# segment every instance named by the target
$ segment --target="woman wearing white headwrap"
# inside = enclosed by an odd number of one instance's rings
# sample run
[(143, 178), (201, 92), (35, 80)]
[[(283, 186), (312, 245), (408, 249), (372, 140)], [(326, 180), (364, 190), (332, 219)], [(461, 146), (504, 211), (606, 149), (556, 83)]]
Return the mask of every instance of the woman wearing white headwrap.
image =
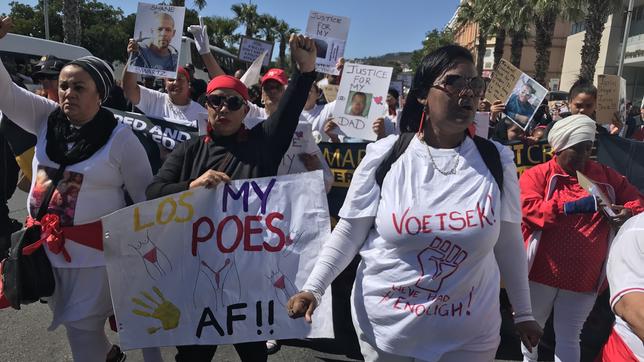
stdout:
[[(580, 361), (579, 336), (584, 323), (594, 304), (597, 293), (604, 283), (603, 268), (613, 231), (610, 226), (619, 226), (633, 215), (644, 211), (644, 197), (621, 175), (609, 168), (589, 159), (596, 131), (595, 121), (583, 114), (576, 114), (556, 122), (548, 134), (548, 140), (555, 154), (553, 160), (526, 170), (520, 180), (524, 240), (528, 249), (529, 274), (533, 314), (542, 327), (554, 307), (554, 327), (556, 338), (555, 361)], [(588, 194), (578, 183), (577, 170), (594, 181), (611, 200), (615, 216), (609, 217), (601, 210), (595, 197)], [(536, 348), (532, 354), (524, 349), (524, 361), (537, 361)]]

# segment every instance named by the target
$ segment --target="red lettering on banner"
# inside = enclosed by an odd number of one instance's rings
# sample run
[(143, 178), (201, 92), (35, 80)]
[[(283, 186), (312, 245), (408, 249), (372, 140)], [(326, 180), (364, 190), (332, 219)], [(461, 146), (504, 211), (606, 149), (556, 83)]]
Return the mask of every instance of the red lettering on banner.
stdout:
[[(217, 233), (217, 246), (219, 250), (223, 253), (231, 253), (235, 251), (241, 241), (243, 234), (244, 229), (241, 221), (237, 215), (233, 215), (226, 217), (219, 223)], [(231, 246), (227, 248), (223, 244), (222, 238), (224, 229), (229, 220), (232, 220), (236, 227), (236, 233), (235, 240)]]
[(263, 245), (266, 251), (273, 252), (278, 252), (282, 250), (285, 244), (286, 240), (285, 234), (282, 230), (277, 227), (273, 225), (273, 220), (277, 219), (278, 220), (283, 220), (284, 216), (280, 213), (274, 212), (267, 215), (266, 219), (266, 223), (267, 229), (277, 235), (278, 235), (279, 239), (278, 245), (273, 246), (265, 242), (264, 241)]
[[(211, 219), (207, 217), (202, 217), (196, 221), (193, 225), (192, 240), (192, 248), (191, 246), (192, 255), (195, 256), (197, 255), (197, 243), (204, 242), (210, 239), (215, 231), (213, 223)], [(205, 236), (199, 236), (199, 232), (200, 226), (204, 223), (208, 224), (209, 229)]]
[(246, 216), (244, 222), (244, 251), (262, 251), (262, 245), (251, 245), (251, 241), (252, 235), (257, 234), (262, 234), (263, 230), (262, 228), (252, 228), (252, 222), (260, 222), (263, 217), (256, 215), (251, 216)]

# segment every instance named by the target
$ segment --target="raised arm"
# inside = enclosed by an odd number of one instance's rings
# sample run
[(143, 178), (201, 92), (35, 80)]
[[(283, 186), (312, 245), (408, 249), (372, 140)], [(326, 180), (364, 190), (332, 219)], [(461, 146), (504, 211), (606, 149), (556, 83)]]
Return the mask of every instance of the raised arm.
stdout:
[[(136, 74), (128, 71), (127, 63), (123, 71), (122, 84), (123, 90), (126, 97), (131, 103), (135, 105), (140, 102), (140, 89), (136, 79)], [(137, 42), (133, 39), (129, 39), (127, 50), (128, 55), (138, 52), (138, 46)]]
[(299, 35), (292, 35), (290, 39), (291, 54), (297, 65), (300, 72), (295, 73), (284, 94), (279, 104), (277, 109), (263, 124), (264, 132), (269, 141), (267, 144), (270, 148), (273, 155), (279, 156), (277, 162), (280, 160), (289, 147), (294, 133), (298, 123), (300, 115), (306, 102), (310, 88), (316, 76), (315, 70), (316, 50), (315, 44), (312, 39)]
[(208, 71), (208, 74), (211, 79), (220, 75), (225, 75), (225, 73), (218, 63), (216, 59), (211, 52), (207, 30), (207, 25), (192, 25), (188, 27), (188, 31), (192, 33), (194, 37), (195, 45)]
[[(57, 104), (54, 102), (30, 92), (16, 85), (12, 80), (4, 65), (0, 61), (0, 111), (22, 128), (32, 134), (36, 134), (51, 112), (57, 108)], [(12, 22), (10, 18), (7, 17), (0, 19), (0, 42), (12, 27)]]

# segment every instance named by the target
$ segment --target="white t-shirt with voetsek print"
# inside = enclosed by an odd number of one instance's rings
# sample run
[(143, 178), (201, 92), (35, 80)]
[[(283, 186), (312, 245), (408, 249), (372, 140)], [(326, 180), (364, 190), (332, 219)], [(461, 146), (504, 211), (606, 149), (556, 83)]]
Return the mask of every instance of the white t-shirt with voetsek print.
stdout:
[[(624, 295), (631, 293), (644, 293), (644, 213), (635, 216), (622, 226), (611, 246), (607, 263), (607, 278), (610, 288), (610, 301), (612, 309)], [(620, 317), (616, 315), (615, 330), (630, 349), (639, 359), (644, 361), (644, 342), (638, 338), (629, 325)]]
[(462, 349), (484, 351), (495, 348), (499, 342), (500, 315), (498, 298), (500, 275), (493, 248), (498, 240), (501, 220), (519, 224), (521, 220), (518, 183), (512, 151), (498, 144), (504, 171), (503, 199), (492, 175), (469, 136), (458, 149), (430, 149), (436, 166), (447, 173), (455, 167), (455, 174), (444, 175), (434, 169), (427, 146), (415, 137), (405, 152), (392, 166), (383, 183), (381, 192), (373, 175), (395, 142), (397, 136), (390, 136), (371, 145), (354, 176), (349, 193), (339, 214), (343, 219), (376, 216), (374, 226), (360, 252), (362, 260), (357, 272), (353, 296), (354, 320), (377, 347), (389, 353), (432, 361), (438, 359), (444, 352)]

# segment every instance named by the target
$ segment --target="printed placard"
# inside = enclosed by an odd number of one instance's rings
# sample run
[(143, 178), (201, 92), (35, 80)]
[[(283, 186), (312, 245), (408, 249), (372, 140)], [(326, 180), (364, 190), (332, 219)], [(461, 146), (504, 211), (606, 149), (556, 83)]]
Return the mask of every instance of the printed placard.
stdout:
[(322, 90), (325, 98), (327, 101), (327, 103), (330, 103), (336, 100), (339, 88), (339, 86), (337, 85), (327, 84), (329, 85), (322, 86)]
[(373, 122), (385, 113), (387, 108), (386, 98), (393, 68), (387, 67), (372, 66), (352, 63), (345, 63), (343, 74), (334, 110), (334, 121), (339, 127), (341, 132), (350, 137), (374, 141), (378, 138), (372, 129)]
[(176, 6), (138, 3), (134, 34), (133, 38), (137, 41), (139, 48), (138, 52), (131, 54), (128, 63), (128, 71), (144, 75), (149, 75), (157, 77), (176, 78), (176, 74), (179, 64), (181, 45), (181, 38), (184, 20), (185, 8)]
[(265, 52), (267, 53), (263, 60), (262, 66), (268, 66), (270, 61), (272, 58), (272, 54), (274, 47), (274, 43), (252, 38), (246, 37), (242, 37), (239, 50), (239, 58), (244, 61), (251, 63), (255, 61), (255, 60)]
[(306, 31), (306, 35), (314, 39), (317, 50), (316, 71), (334, 75), (340, 74), (336, 67), (337, 61), (343, 56), (350, 26), (350, 19), (347, 17), (333, 15), (311, 10), (309, 14)]
[(548, 93), (547, 89), (526, 74), (521, 71), (506, 60), (502, 60), (497, 68), (494, 72), (493, 77), (486, 93), (486, 99), (492, 103), (496, 100), (503, 100), (505, 104), (505, 109), (504, 114), (525, 131), (529, 126), (536, 112)]
[(235, 180), (212, 189), (199, 188), (133, 205), (102, 218), (107, 269), (121, 347), (127, 350), (147, 347), (185, 345), (219, 345), (276, 339), (333, 337), (331, 312), (330, 293), (326, 293), (314, 316), (313, 325), (289, 318), (286, 309), (288, 299), (302, 288), (331, 229), (322, 172), (316, 172), (250, 180)]

